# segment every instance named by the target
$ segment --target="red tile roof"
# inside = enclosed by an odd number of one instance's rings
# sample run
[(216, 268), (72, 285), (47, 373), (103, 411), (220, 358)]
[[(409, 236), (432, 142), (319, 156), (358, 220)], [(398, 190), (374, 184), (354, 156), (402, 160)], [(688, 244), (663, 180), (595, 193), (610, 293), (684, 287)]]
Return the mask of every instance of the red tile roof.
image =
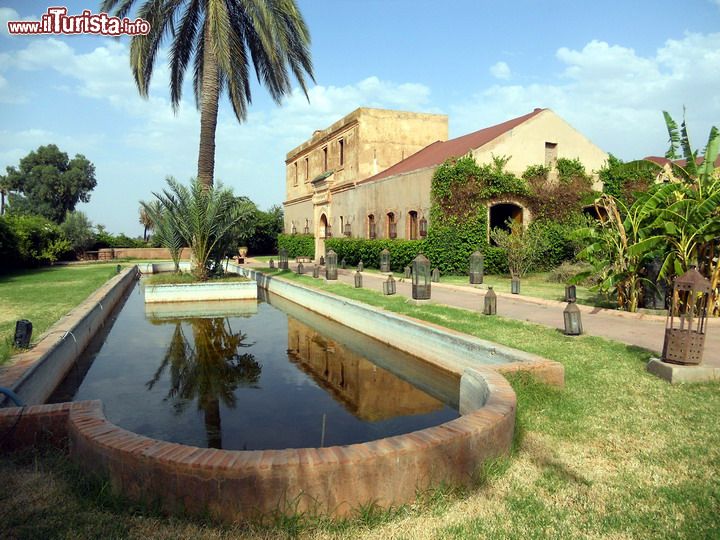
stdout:
[(362, 183), (377, 180), (384, 178), (433, 166), (439, 165), (449, 158), (463, 156), (471, 150), (479, 148), (537, 115), (545, 109), (536, 108), (533, 112), (481, 130), (447, 141), (437, 141), (422, 149), (414, 154), (381, 172), (358, 183)]
[[(651, 161), (659, 165), (663, 166), (671, 162), (671, 160), (667, 158), (659, 156), (648, 156), (642, 159), (646, 160)], [(687, 162), (684, 158), (679, 160), (674, 160), (673, 162), (681, 167), (685, 167)], [(704, 157), (697, 157), (696, 164), (699, 165), (704, 162)], [(720, 154), (715, 161), (715, 167), (720, 167)]]

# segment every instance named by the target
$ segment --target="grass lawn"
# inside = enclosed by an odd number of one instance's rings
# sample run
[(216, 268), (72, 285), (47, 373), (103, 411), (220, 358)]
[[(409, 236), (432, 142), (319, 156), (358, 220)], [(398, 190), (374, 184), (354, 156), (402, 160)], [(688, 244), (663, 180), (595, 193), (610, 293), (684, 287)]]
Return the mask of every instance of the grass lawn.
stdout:
[(14, 351), (12, 344), (15, 328), (15, 322), (20, 319), (29, 319), (33, 324), (33, 342), (54, 323), (116, 273), (116, 263), (108, 264), (75, 265), (47, 267), (0, 276), (0, 365), (6, 362)]
[(541, 385), (522, 375), (510, 379), (518, 395), (517, 429), (512, 457), (489, 464), (481, 473), (479, 485), (463, 490), (438, 489), (422, 494), (420, 502), (385, 512), (363, 507), (355, 519), (337, 521), (300, 515), (277, 519), (267, 525), (223, 526), (200, 520), (166, 518), (110, 495), (107, 484), (87, 479), (58, 454), (19, 454), (0, 457), (0, 476), (6, 479), (0, 494), (0, 518), (12, 537), (79, 538), (110, 537), (135, 538), (282, 538), (286, 537), (408, 539), (438, 538), (459, 539), (494, 538), (716, 538), (720, 525), (720, 430), (716, 429), (720, 412), (720, 383), (672, 386), (646, 373), (647, 351), (591, 336), (572, 338), (544, 327), (431, 304), (415, 307), (399, 297), (386, 297), (376, 292), (277, 271), (284, 278), (548, 357), (565, 365), (567, 386), (561, 390)]

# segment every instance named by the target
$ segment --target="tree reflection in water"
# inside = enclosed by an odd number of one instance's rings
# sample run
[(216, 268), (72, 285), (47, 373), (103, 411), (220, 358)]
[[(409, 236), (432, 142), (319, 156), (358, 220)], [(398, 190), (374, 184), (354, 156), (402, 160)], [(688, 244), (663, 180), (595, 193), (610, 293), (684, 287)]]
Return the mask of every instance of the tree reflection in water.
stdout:
[(233, 333), (228, 319), (218, 318), (196, 318), (184, 320), (190, 323), (193, 335), (192, 344), (185, 336), (181, 319), (167, 320), (175, 325), (175, 330), (162, 362), (152, 379), (145, 384), (150, 391), (169, 366), (170, 386), (166, 400), (171, 400), (177, 413), (183, 412), (189, 403), (196, 400), (198, 409), (203, 409), (208, 448), (222, 448), (220, 402), (231, 409), (236, 406), (235, 390), (240, 387), (258, 387), (262, 366), (256, 362), (254, 355), (248, 353), (240, 354), (239, 349), (252, 345), (243, 343), (247, 336), (241, 332)]

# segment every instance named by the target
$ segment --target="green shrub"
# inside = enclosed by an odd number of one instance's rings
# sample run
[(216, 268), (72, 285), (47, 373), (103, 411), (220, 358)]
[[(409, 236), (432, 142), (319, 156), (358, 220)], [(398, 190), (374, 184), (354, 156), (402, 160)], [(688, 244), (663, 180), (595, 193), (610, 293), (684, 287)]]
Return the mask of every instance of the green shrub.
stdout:
[[(551, 270), (547, 278), (547, 282), (564, 283), (568, 283), (570, 279), (581, 273), (591, 271), (593, 267), (592, 265), (586, 262), (572, 262), (566, 261), (555, 268)], [(583, 285), (591, 284), (589, 279), (580, 283)]]
[(0, 272), (12, 270), (22, 265), (21, 264), (18, 249), (18, 239), (13, 228), (6, 218), (0, 216), (0, 261), (3, 261), (0, 265)]
[(44, 217), (31, 215), (7, 216), (7, 223), (13, 231), (17, 240), (17, 262), (20, 267), (30, 267), (45, 263), (53, 263), (59, 259), (72, 257), (72, 245), (64, 236), (58, 225)]
[(294, 235), (284, 234), (279, 234), (277, 238), (278, 242), (278, 250), (283, 248), (287, 250), (289, 258), (292, 258), (301, 256), (314, 258), (315, 254), (315, 240), (313, 235), (298, 234)]
[(391, 271), (402, 272), (405, 266), (409, 266), (414, 258), (422, 251), (425, 244), (424, 240), (406, 240), (343, 238), (326, 240), (326, 251), (332, 250), (336, 252), (339, 263), (344, 258), (348, 266), (356, 266), (361, 259), (365, 267), (372, 268), (379, 268), (380, 251), (387, 248), (390, 253)]
[(501, 275), (509, 274), (509, 268), (507, 256), (504, 250), (498, 247), (492, 246), (484, 248), (484, 271), (486, 274)]

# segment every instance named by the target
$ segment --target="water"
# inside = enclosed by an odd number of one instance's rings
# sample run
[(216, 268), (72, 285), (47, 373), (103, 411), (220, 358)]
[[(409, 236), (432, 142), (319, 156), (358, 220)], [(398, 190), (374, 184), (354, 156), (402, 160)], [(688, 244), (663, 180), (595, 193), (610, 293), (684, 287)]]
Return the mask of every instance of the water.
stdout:
[(264, 294), (260, 301), (146, 305), (139, 283), (109, 323), (56, 391), (51, 401), (102, 399), (108, 420), (122, 427), (153, 438), (197, 446), (233, 449), (274, 449), (346, 445), (414, 431), (457, 418), (458, 384), (457, 378), (277, 296)]

